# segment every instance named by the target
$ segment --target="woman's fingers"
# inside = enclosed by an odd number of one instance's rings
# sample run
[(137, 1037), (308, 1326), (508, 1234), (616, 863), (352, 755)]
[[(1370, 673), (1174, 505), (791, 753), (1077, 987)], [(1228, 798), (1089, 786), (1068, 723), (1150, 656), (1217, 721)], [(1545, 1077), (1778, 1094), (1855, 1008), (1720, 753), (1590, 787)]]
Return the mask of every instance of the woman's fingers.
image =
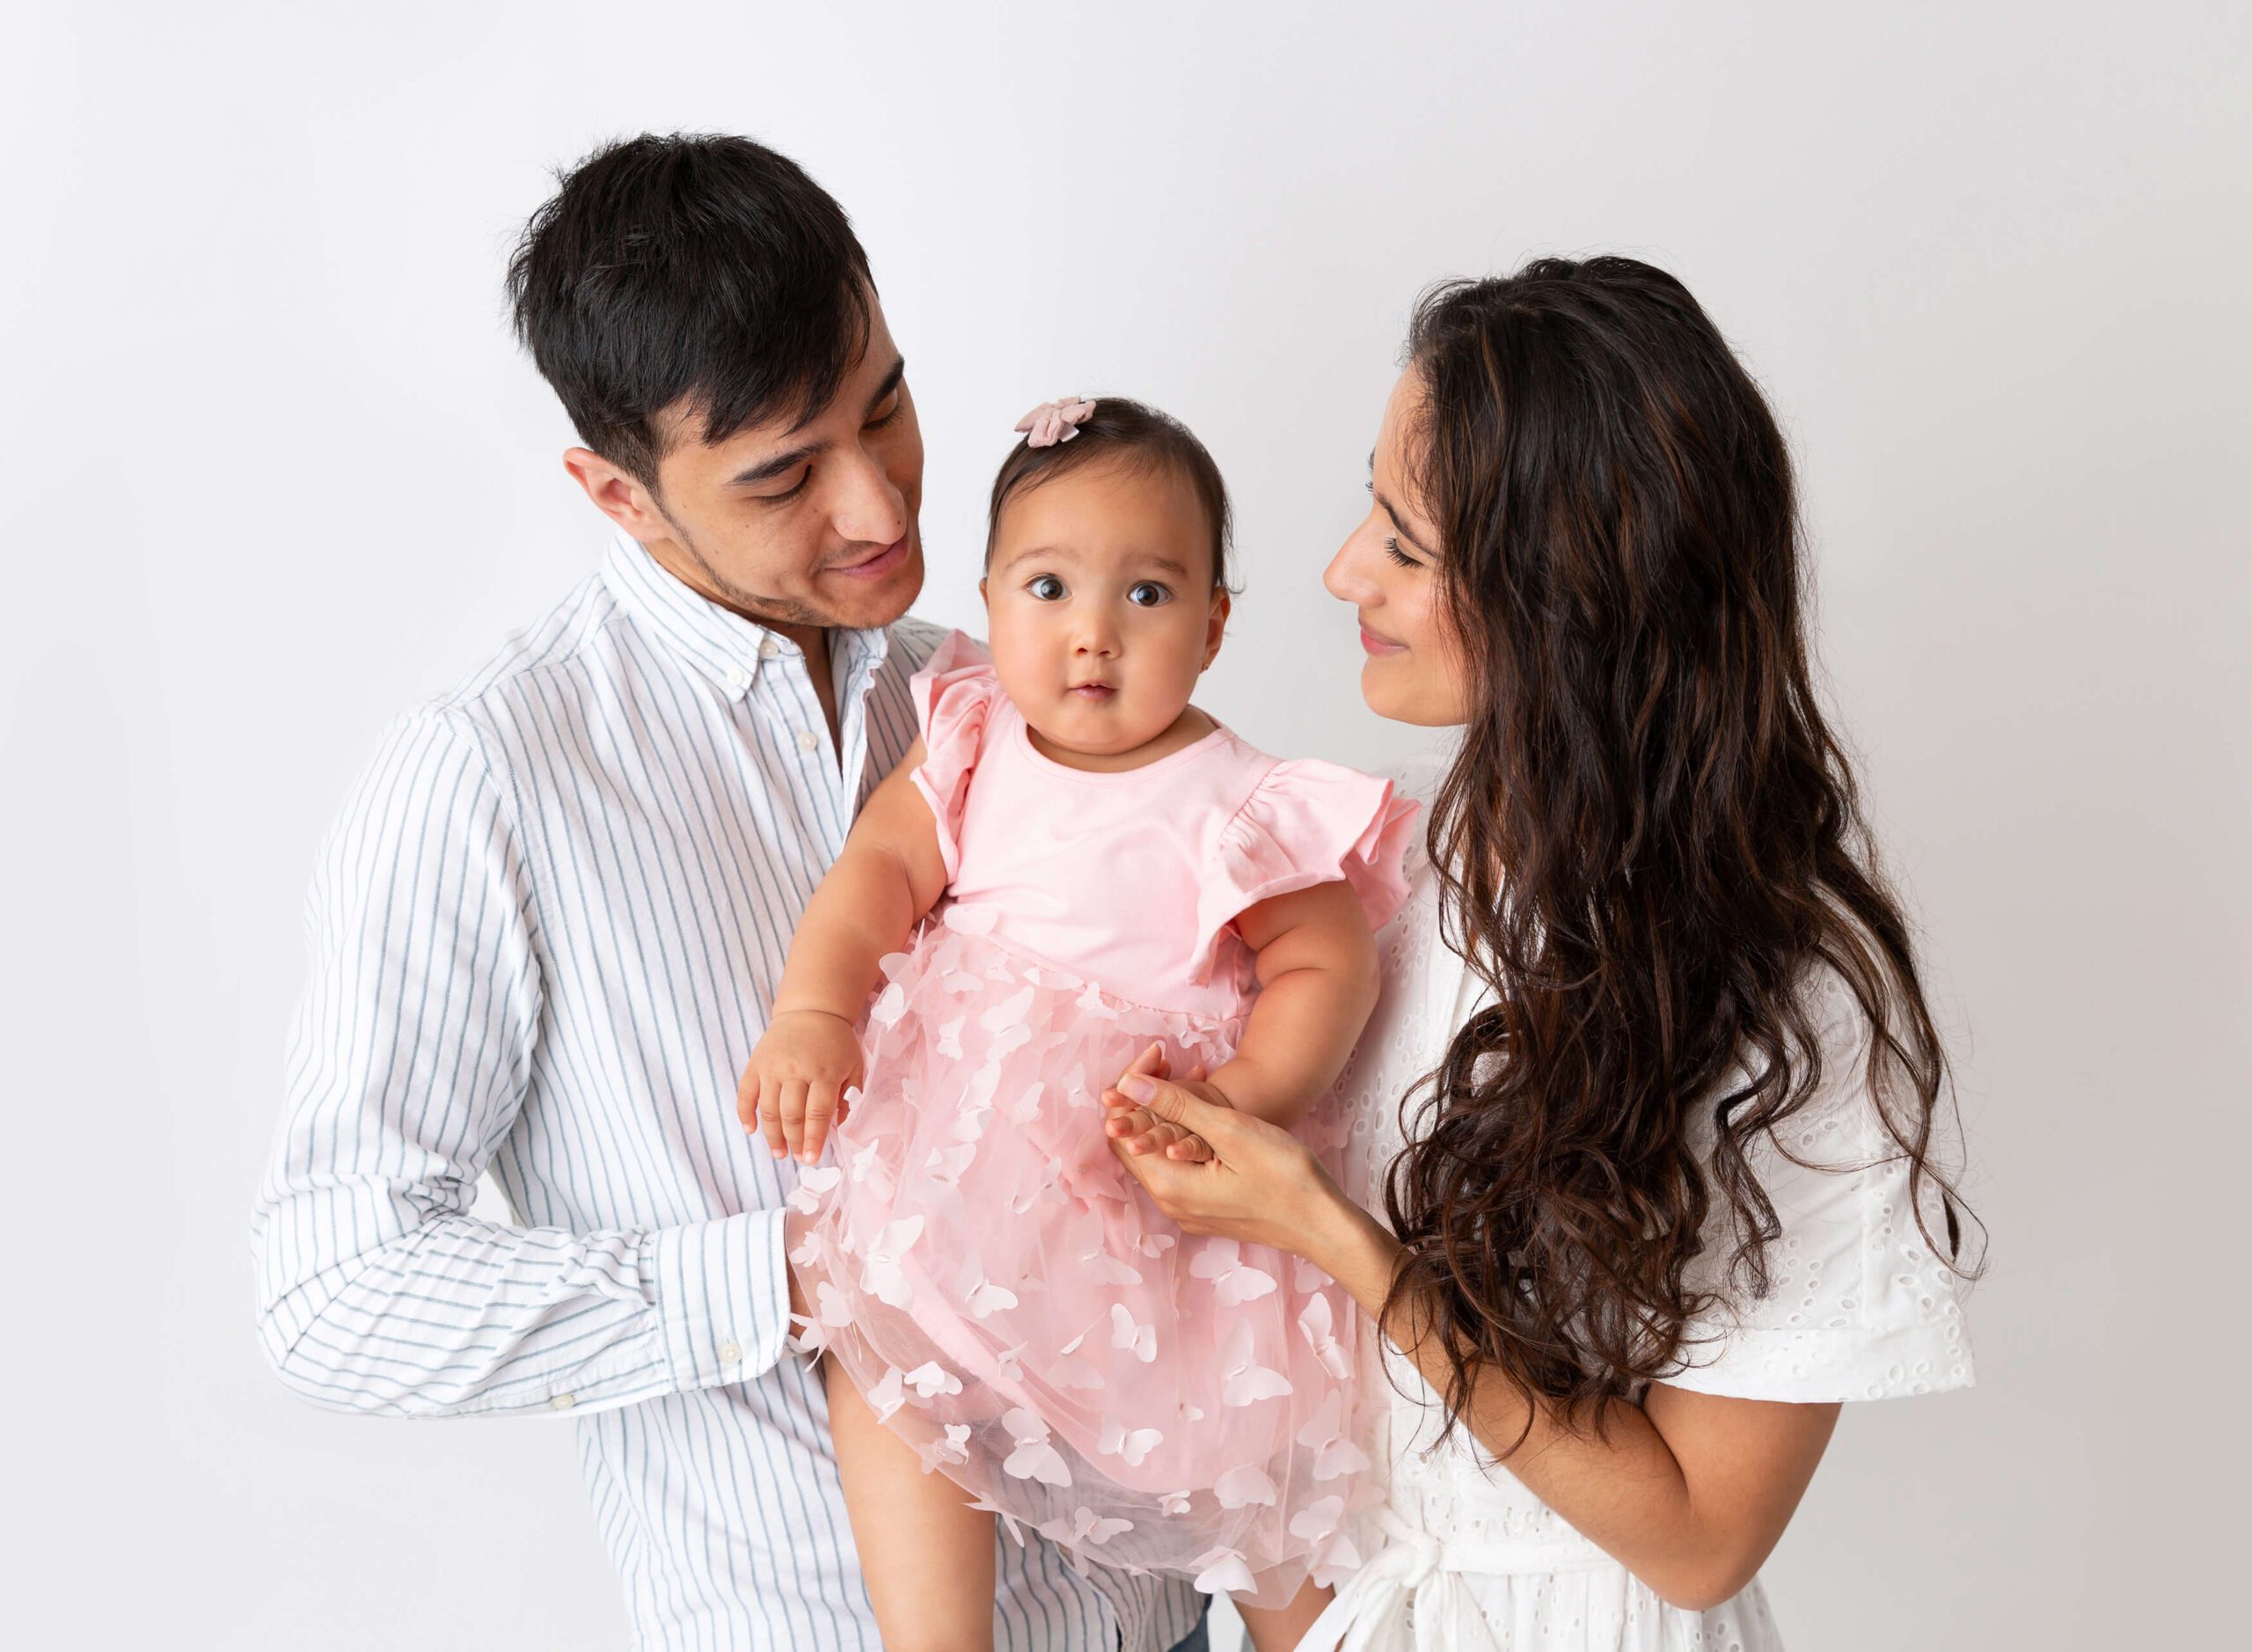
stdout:
[(1176, 1085), (1130, 1072), (1122, 1077), (1117, 1087), (1122, 1096), (1143, 1107), (1159, 1121), (1181, 1126), (1188, 1133), (1209, 1136), (1214, 1129), (1224, 1129), (1235, 1116), (1229, 1108), (1217, 1107)]

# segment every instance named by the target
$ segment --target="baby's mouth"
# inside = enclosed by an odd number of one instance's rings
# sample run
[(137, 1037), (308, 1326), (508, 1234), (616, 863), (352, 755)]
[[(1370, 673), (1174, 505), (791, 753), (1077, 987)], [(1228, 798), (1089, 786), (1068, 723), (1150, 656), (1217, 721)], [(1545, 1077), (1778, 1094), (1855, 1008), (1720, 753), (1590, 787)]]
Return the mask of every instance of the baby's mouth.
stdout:
[(1071, 686), (1067, 691), (1071, 695), (1089, 702), (1099, 704), (1107, 702), (1117, 691), (1114, 685), (1100, 683), (1088, 683)]

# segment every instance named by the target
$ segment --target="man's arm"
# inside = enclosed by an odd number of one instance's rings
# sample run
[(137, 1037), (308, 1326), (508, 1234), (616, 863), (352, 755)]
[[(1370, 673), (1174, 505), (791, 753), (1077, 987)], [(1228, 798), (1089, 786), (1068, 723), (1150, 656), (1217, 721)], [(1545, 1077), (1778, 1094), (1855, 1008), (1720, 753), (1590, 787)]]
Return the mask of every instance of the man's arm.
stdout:
[(466, 1215), (485, 1165), (514, 1123), (531, 1081), (543, 993), (527, 870), (505, 795), (471, 733), (435, 712), (395, 727), (325, 844), (311, 898), (311, 978), (294, 1028), (286, 1114), (254, 1217), (260, 1338), (282, 1381), (305, 1398), (335, 1408), (395, 1414), (528, 1414), (608, 1407), (755, 1376), (776, 1363), (789, 1327), (779, 1210), (669, 1227), (585, 1232), (513, 1227)]

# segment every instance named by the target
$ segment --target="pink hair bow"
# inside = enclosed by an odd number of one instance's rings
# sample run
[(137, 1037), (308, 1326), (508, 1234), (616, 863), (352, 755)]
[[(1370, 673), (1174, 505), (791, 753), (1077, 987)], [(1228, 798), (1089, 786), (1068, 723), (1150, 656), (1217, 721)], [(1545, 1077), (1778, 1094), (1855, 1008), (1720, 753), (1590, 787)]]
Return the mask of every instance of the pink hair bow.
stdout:
[(1091, 415), (1096, 405), (1093, 399), (1065, 398), (1041, 404), (1019, 420), (1013, 429), (1025, 434), (1027, 447), (1045, 447), (1072, 440), (1078, 433), (1076, 428)]

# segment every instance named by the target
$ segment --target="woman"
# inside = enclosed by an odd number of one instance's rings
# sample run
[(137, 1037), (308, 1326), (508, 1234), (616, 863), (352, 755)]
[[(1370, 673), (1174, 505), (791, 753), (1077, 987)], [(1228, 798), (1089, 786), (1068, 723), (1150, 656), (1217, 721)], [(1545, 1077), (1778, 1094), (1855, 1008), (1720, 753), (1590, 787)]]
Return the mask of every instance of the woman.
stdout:
[(1384, 938), (1386, 997), (1345, 1080), (1356, 1115), (1343, 1191), (1297, 1140), (1159, 1075), (1128, 1077), (1110, 1097), (1114, 1144), (1166, 1212), (1188, 1228), (1289, 1250), (1335, 1276), (1381, 1329), (1379, 1503), (1355, 1517), (1367, 1555), (1306, 1645), (1769, 1649), (1780, 1644), (1755, 1577), (1810, 1482), (1844, 1400), (1959, 1387), (1972, 1376), (1953, 1283), (1968, 1267), (1959, 1208), (1935, 1159), (1946, 1070), (1897, 904), (1875, 870), (1846, 760), (1815, 705), (1803, 632), (1795, 508), (1786, 448), (1757, 390), (1686, 290), (1646, 264), (1539, 260), (1512, 278), (1444, 287), (1422, 304), (1371, 460), (1373, 509), (1327, 570), (1328, 589), (1360, 610), (1367, 702), (1387, 718), (1462, 729), (1435, 804), (1415, 899)]

